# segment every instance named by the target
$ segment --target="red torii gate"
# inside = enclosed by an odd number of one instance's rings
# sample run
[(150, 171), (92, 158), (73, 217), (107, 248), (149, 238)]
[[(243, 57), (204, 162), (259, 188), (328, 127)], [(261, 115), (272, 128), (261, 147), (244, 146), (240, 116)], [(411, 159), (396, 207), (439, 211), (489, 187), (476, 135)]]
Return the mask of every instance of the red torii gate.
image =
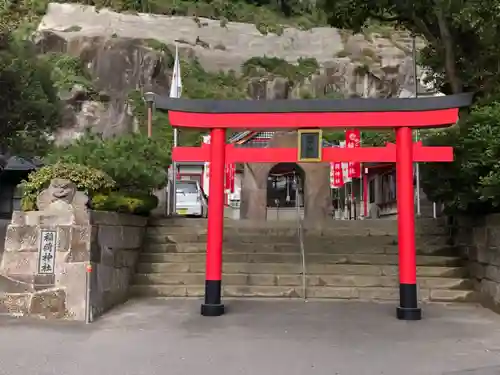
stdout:
[(238, 100), (197, 100), (157, 97), (155, 105), (160, 110), (168, 110), (170, 123), (175, 127), (203, 129), (210, 130), (211, 137), (210, 144), (199, 147), (174, 147), (171, 158), (175, 161), (210, 161), (210, 190), (206, 263), (205, 299), (200, 312), (205, 316), (218, 316), (224, 313), (221, 294), (225, 163), (248, 162), (299, 162), (298, 148), (238, 148), (226, 144), (226, 130), (280, 130), (287, 129), (308, 130), (328, 128), (396, 129), (396, 144), (389, 144), (384, 147), (338, 148), (325, 148), (321, 150), (320, 162), (395, 162), (397, 170), (397, 195), (400, 301), (397, 311), (398, 320), (421, 320), (421, 310), (418, 306), (416, 278), (415, 223), (414, 205), (413, 162), (452, 162), (454, 150), (450, 147), (424, 147), (421, 142), (412, 143), (412, 129), (447, 127), (458, 121), (458, 110), (471, 104), (472, 96), (468, 94), (426, 98), (398, 99), (295, 100), (248, 101)]

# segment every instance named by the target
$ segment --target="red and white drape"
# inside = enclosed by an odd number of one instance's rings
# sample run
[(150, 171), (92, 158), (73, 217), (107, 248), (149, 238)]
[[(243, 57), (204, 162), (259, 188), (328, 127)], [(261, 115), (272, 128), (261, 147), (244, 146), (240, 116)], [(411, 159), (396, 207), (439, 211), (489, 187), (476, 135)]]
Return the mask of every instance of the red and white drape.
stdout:
[[(349, 130), (346, 130), (346, 147), (351, 148), (357, 148), (361, 146), (361, 133), (359, 129), (353, 129)], [(358, 162), (348, 162), (348, 178), (361, 178), (361, 164)]]

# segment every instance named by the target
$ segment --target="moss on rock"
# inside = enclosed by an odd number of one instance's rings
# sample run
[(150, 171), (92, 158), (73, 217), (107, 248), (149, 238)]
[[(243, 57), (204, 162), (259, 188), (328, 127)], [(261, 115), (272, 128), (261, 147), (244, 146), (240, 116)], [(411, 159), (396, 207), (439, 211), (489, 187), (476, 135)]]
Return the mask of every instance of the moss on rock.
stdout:
[(298, 59), (297, 64), (293, 64), (283, 59), (272, 57), (265, 57), (253, 57), (242, 64), (242, 71), (244, 76), (255, 77), (269, 74), (287, 78), (292, 83), (297, 83), (319, 71), (319, 65), (316, 59), (312, 58), (302, 58)]

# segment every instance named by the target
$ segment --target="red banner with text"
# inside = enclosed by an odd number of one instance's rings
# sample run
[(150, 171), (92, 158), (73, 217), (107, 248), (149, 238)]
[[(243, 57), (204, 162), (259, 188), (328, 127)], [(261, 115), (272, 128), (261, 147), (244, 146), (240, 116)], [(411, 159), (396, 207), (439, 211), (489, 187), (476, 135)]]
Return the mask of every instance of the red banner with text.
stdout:
[[(357, 148), (361, 146), (361, 133), (359, 129), (351, 129), (346, 131), (346, 148)], [(361, 166), (359, 162), (348, 162), (348, 178), (361, 178)]]
[(341, 162), (332, 162), (334, 163), (330, 163), (330, 184), (331, 188), (339, 188), (343, 186), (344, 184), (343, 171)]
[(229, 191), (234, 194), (235, 180), (235, 172), (236, 168), (235, 164), (228, 164), (226, 165), (225, 176), (225, 190)]

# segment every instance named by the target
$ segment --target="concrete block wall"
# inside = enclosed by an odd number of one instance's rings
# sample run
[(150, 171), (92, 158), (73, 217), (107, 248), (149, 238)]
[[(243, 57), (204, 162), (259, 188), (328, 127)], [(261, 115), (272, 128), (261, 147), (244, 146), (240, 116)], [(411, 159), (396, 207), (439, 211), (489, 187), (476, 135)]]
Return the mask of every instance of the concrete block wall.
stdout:
[(481, 218), (459, 217), (454, 219), (454, 239), (461, 252), (468, 269), (469, 275), (473, 281), (474, 289), (478, 292), (481, 303), (485, 306), (500, 312), (500, 214), (492, 214)]
[(141, 249), (147, 223), (147, 218), (143, 217), (98, 211), (93, 211), (90, 216), (92, 228), (92, 238), (90, 254), (92, 267), (90, 297), (93, 317), (101, 315), (113, 307), (126, 301), (129, 295), (129, 288), (135, 269), (138, 257)]

